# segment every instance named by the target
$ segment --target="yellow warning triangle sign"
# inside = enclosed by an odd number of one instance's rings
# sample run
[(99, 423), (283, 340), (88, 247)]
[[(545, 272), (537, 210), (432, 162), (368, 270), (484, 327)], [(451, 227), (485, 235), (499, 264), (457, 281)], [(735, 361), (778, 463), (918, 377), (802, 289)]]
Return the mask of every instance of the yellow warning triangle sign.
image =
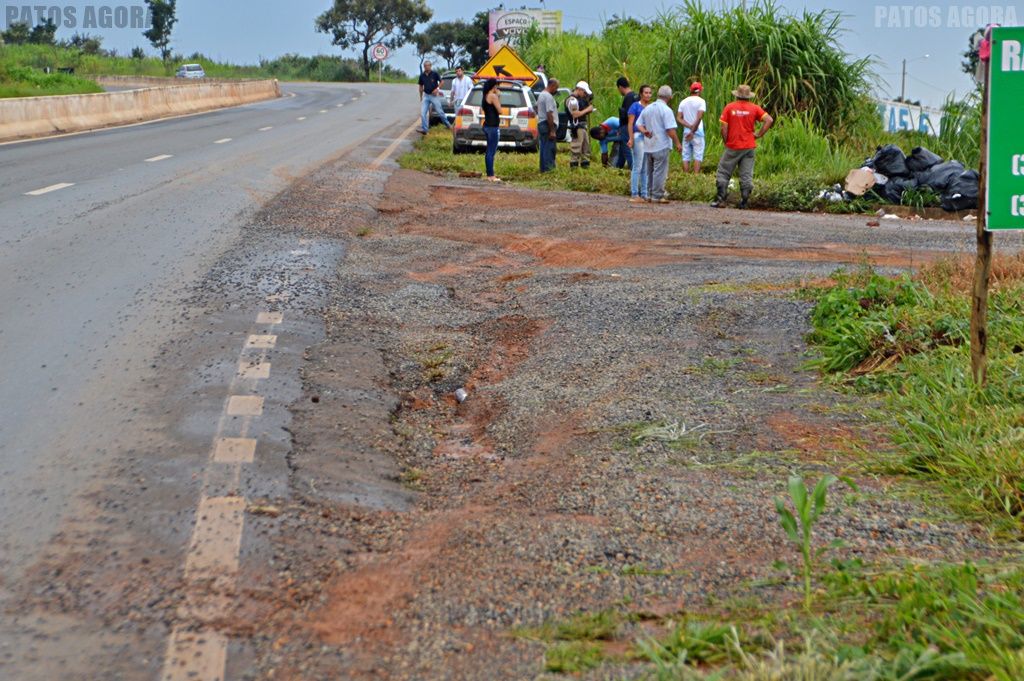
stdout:
[(527, 86), (531, 86), (539, 79), (532, 70), (513, 49), (506, 45), (501, 47), (476, 73), (474, 80), (484, 80), (490, 78), (495, 78), (501, 80), (510, 80), (523, 81)]

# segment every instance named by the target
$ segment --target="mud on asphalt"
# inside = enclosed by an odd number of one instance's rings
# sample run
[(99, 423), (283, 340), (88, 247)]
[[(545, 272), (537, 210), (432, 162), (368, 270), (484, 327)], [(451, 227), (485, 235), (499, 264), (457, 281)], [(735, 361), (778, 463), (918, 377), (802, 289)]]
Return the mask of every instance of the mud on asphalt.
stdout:
[[(327, 314), (327, 342), (309, 351), (303, 400), (294, 407), (290, 520), (305, 533), (279, 547), (292, 558), (282, 576), (303, 594), (265, 624), (274, 644), (260, 660), (262, 674), (276, 678), (529, 679), (544, 676), (544, 645), (516, 633), (582, 611), (614, 610), (637, 616), (631, 635), (657, 635), (662, 617), (705, 609), (711, 599), (747, 596), (785, 604), (794, 591), (771, 567), (776, 559), (793, 560), (770, 503), (790, 472), (853, 471), (864, 493), (839, 504), (821, 526), (822, 541), (841, 537), (849, 556), (892, 559), (965, 556), (989, 549), (981, 530), (932, 517), (906, 494), (889, 494), (892, 481), (862, 472), (855, 448), (887, 446), (850, 399), (833, 393), (804, 368), (810, 304), (794, 294), (802, 283), (826, 278), (835, 268), (869, 261), (885, 269), (906, 268), (968, 247), (970, 231), (956, 223), (905, 223), (879, 230), (865, 218), (716, 211), (696, 206), (628, 206), (619, 198), (489, 187), (402, 170), (393, 173), (368, 206), (363, 195), (338, 198), (300, 187), (267, 213), (272, 221), (324, 232), (349, 243)], [(610, 662), (589, 677), (618, 679), (643, 673), (636, 663)], [(318, 551), (308, 538), (317, 531), (346, 538), (345, 552)], [(461, 404), (454, 395), (461, 387), (470, 396)]]

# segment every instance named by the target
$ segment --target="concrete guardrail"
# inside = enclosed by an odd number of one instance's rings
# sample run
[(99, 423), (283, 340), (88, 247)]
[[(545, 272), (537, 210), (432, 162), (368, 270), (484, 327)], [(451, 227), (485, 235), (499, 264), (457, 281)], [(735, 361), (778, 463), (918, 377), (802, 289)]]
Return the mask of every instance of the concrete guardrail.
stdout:
[(123, 91), (91, 94), (0, 99), (0, 142), (65, 133), (78, 132), (218, 109), (281, 97), (278, 80), (207, 80), (184, 83), (170, 79), (124, 77), (96, 79), (100, 85), (142, 88)]

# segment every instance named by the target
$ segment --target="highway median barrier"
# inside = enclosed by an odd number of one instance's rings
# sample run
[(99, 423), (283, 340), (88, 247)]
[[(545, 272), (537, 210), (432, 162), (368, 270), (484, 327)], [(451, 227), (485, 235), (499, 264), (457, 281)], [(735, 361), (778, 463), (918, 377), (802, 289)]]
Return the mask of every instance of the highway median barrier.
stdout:
[(135, 88), (121, 91), (91, 94), (0, 99), (0, 142), (91, 130), (213, 110), (277, 98), (281, 96), (278, 80), (204, 80), (196, 82), (184, 82), (168, 79), (121, 77), (117, 78), (98, 78), (97, 82), (104, 86)]

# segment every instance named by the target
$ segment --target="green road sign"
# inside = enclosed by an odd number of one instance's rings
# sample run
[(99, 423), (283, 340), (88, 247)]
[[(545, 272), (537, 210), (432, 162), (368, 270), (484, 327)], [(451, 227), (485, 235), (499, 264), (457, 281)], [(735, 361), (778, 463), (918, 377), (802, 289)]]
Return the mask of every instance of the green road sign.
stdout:
[(990, 65), (988, 162), (987, 167), (987, 230), (1024, 229), (1024, 27), (1000, 27), (992, 30), (992, 52)]

